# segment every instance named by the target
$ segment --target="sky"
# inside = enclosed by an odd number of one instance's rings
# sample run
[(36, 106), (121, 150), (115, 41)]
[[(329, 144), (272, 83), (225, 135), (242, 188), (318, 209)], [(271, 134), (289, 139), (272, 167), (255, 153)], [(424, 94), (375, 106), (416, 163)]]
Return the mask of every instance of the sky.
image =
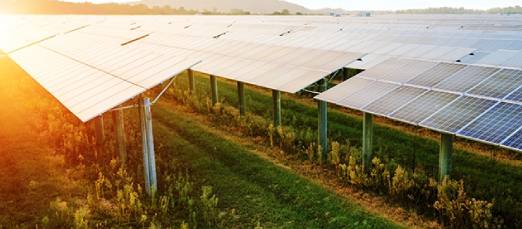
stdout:
[[(324, 8), (328, 7), (333, 8), (343, 8), (349, 10), (388, 10), (409, 9), (418, 8), (441, 7), (463, 7), (471, 9), (487, 9), (497, 7), (502, 7), (519, 5), (522, 6), (522, 0), (287, 0), (285, 1), (296, 3), (312, 9)], [(89, 1), (97, 3), (114, 2), (120, 2), (120, 3), (133, 1), (137, 0), (68, 0), (66, 1), (81, 2)]]

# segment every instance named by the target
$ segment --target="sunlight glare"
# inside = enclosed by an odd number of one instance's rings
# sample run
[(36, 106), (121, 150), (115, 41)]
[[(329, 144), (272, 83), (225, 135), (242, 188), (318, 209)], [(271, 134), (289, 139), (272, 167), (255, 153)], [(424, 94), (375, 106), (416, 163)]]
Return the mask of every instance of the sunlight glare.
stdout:
[(7, 15), (1, 14), (0, 15), (0, 50), (7, 45), (6, 43), (8, 42), (9, 34), (9, 29), (11, 26), (12, 22), (13, 22), (11, 17)]

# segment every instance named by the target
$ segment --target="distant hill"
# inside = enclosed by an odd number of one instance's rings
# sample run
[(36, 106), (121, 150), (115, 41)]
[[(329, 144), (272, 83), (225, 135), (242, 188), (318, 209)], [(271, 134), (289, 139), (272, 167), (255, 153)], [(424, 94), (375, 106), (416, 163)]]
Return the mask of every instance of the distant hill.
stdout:
[(304, 14), (328, 14), (332, 12), (342, 15), (345, 11), (341, 9), (332, 9), (310, 10), (302, 6), (278, 0), (141, 0), (137, 0), (130, 4), (121, 4), (111, 3), (97, 4), (86, 2), (79, 3), (69, 2), (62, 0), (0, 0), (0, 13), (49, 14), (195, 14), (199, 13), (208, 14), (246, 14), (250, 13), (261, 14), (273, 14), (277, 11), (280, 15), (301, 13)]
[(0, 0), (0, 14), (5, 13), (39, 14), (129, 14), (138, 15), (151, 14), (155, 15), (160, 14), (195, 14), (199, 12), (167, 7), (153, 7), (155, 8), (148, 7), (142, 4), (134, 4), (136, 5), (111, 3), (101, 4), (95, 4), (87, 2), (83, 3), (77, 3), (54, 0)]
[(255, 14), (271, 14), (274, 12), (280, 12), (286, 9), (292, 14), (299, 13), (309, 14), (316, 13), (320, 14), (329, 11), (328, 9), (320, 10), (310, 10), (300, 5), (280, 0), (204, 0), (143, 0), (135, 3), (144, 4), (151, 7), (156, 6), (169, 6), (174, 8), (178, 8), (182, 7), (186, 9), (202, 11), (218, 12), (227, 13), (239, 9)]

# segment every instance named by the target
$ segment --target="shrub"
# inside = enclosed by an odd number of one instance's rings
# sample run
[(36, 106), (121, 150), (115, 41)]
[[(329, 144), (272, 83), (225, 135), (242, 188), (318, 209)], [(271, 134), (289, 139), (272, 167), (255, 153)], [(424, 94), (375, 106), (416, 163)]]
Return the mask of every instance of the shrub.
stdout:
[(372, 166), (370, 170), (370, 174), (368, 184), (369, 185), (377, 189), (384, 187), (385, 181), (387, 174), (386, 172), (385, 174), (385, 166), (378, 157), (374, 157), (372, 160)]
[(332, 142), (331, 146), (331, 150), (329, 154), (330, 163), (333, 165), (337, 166), (338, 165), (341, 163), (340, 148), (340, 144), (337, 142)]
[(450, 225), (453, 227), (461, 227), (465, 226), (465, 223), (461, 221), (465, 218), (466, 208), (466, 194), (464, 190), (463, 182), (455, 181), (448, 179), (446, 176), (436, 190), (438, 190), (437, 201), (433, 204), (434, 208), (438, 211), (441, 217), (444, 224)]
[(212, 187), (208, 186), (203, 186), (202, 189), (202, 194), (200, 198), (202, 206), (203, 213), (202, 213), (208, 227), (213, 227), (217, 225), (218, 221), (219, 211), (217, 208), (218, 203), (219, 199), (213, 194)]
[(412, 179), (410, 177), (409, 173), (399, 165), (396, 169), (392, 178), (391, 189), (390, 191), (391, 195), (397, 198), (402, 199), (406, 199), (409, 191), (413, 187), (414, 183)]
[(74, 216), (74, 227), (77, 228), (88, 228), (88, 219), (90, 215), (90, 211), (88, 207), (89, 206), (83, 206), (81, 207), (75, 211)]

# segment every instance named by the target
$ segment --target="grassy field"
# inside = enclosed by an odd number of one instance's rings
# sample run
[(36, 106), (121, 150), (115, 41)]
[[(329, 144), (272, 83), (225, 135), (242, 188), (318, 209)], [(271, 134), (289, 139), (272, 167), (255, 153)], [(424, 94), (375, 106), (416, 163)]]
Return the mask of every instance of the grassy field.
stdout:
[(393, 228), (397, 226), (378, 217), (366, 213), (360, 207), (350, 203), (286, 169), (281, 168), (258, 157), (246, 149), (219, 136), (208, 132), (198, 123), (185, 114), (163, 105), (155, 109), (156, 124), (155, 122), (157, 141), (164, 147), (163, 151), (175, 160), (177, 165), (188, 169), (196, 179), (206, 185), (211, 185), (216, 188), (218, 194), (221, 198), (221, 206), (231, 209), (236, 209), (239, 216), (238, 222), (241, 227), (254, 227), (259, 221), (263, 227), (271, 228), (275, 227), (290, 228), (300, 227), (311, 228), (336, 228), (347, 227), (370, 228)]
[[(268, 228), (293, 228), (297, 227), (324, 228), (354, 227), (361, 228), (397, 228), (401, 227), (379, 216), (370, 214), (362, 208), (287, 169), (280, 168), (268, 161), (262, 159), (243, 147), (205, 130), (201, 125), (175, 110), (160, 106), (154, 110), (155, 120), (154, 124), (160, 185), (165, 183), (163, 174), (173, 174), (182, 171), (188, 171), (196, 186), (211, 185), (219, 199), (218, 208), (224, 211), (234, 212), (233, 217), (225, 224), (227, 228), (253, 228), (258, 225)], [(70, 224), (59, 224), (63, 221), (49, 222), (56, 219), (53, 203), (69, 210), (74, 206), (83, 207), (89, 202), (86, 194), (95, 189), (96, 174), (75, 173), (75, 170), (87, 170), (83, 166), (77, 167), (66, 163), (62, 154), (54, 150), (46, 139), (46, 134), (36, 131), (35, 125), (41, 124), (41, 115), (52, 115), (60, 105), (22, 71), (6, 58), (2, 58), (0, 64), (0, 95), (0, 100), (4, 105), (0, 110), (0, 224), (0, 228), (29, 227), (44, 227), (43, 223), (67, 228)], [(118, 219), (110, 219), (110, 215), (99, 214), (97, 208), (91, 208), (84, 216), (93, 225), (103, 225), (112, 227), (129, 226), (128, 222), (119, 225)], [(133, 165), (140, 163), (139, 149), (133, 149), (129, 158), (134, 159)], [(106, 205), (111, 209), (115, 208), (108, 199), (101, 202), (102, 207)], [(78, 221), (62, 214), (60, 220), (67, 222)], [(178, 219), (163, 225), (178, 226), (182, 221)], [(154, 219), (156, 213), (148, 211), (148, 219)], [(108, 164), (93, 164), (92, 167), (109, 166)], [(135, 178), (139, 184), (143, 182), (139, 175)], [(75, 210), (74, 217), (83, 211)], [(130, 121), (135, 122), (134, 117), (129, 114)], [(159, 190), (160, 195), (168, 190)], [(52, 105), (42, 107), (40, 103)], [(128, 145), (137, 147), (136, 142)], [(142, 174), (138, 167), (138, 174)]]
[(84, 193), (82, 180), (73, 180), (66, 176), (67, 172), (62, 160), (55, 156), (53, 149), (40, 140), (40, 134), (34, 130), (34, 125), (39, 119), (38, 113), (33, 109), (39, 102), (52, 100), (42, 88), (29, 78), (11, 61), (5, 57), (0, 57), (0, 101), (1, 105), (0, 110), (0, 229), (3, 225), (9, 228), (13, 228), (17, 225), (32, 227), (46, 214), (51, 200), (58, 196), (69, 198), (81, 195)]
[[(459, 179), (463, 179), (469, 194), (478, 198), (495, 199), (496, 210), (512, 222), (520, 223), (520, 214), (522, 214), (522, 172), (521, 166), (512, 165), (470, 152), (459, 150), (455, 150), (452, 177)], [(422, 169), (432, 176), (436, 176), (438, 163), (438, 143), (428, 138), (400, 131), (381, 125), (376, 125), (375, 132), (375, 143), (376, 153), (383, 158), (390, 158), (410, 169)], [(348, 140), (354, 145), (360, 145), (362, 125), (360, 118), (330, 108), (329, 117), (329, 135), (331, 139), (340, 142)], [(282, 105), (283, 109), (283, 124), (299, 128), (306, 128), (317, 129), (317, 107), (283, 95)], [(255, 113), (269, 119), (271, 118), (272, 104), (270, 92), (246, 87), (245, 91), (247, 104), (247, 111)], [(227, 104), (237, 106), (237, 92), (235, 83), (223, 80), (218, 81), (220, 100)], [(207, 77), (200, 75), (196, 78), (197, 94), (209, 94), (209, 83)], [(176, 81), (178, 87), (187, 87), (187, 76), (182, 76)]]

